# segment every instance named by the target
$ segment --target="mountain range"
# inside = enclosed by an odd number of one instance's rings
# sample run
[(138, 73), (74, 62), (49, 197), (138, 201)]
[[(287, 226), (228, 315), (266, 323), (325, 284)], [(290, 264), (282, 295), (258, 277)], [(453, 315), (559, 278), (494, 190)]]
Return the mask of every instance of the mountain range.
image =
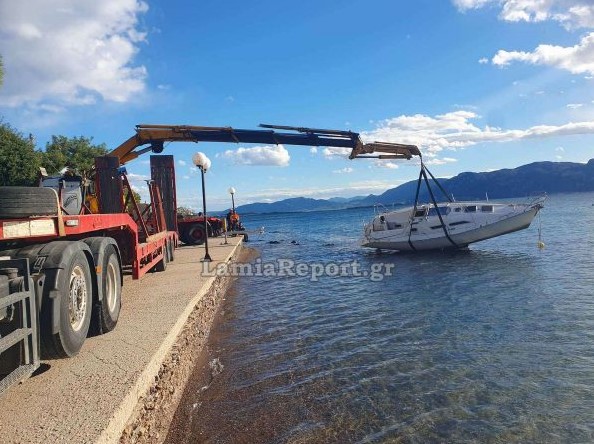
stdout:
[[(504, 169), (487, 172), (464, 172), (447, 179), (439, 179), (439, 182), (447, 192), (457, 200), (483, 200), (487, 196), (495, 199), (499, 198), (522, 197), (544, 192), (551, 194), (557, 193), (594, 191), (594, 158), (585, 163), (557, 162), (544, 161), (531, 163), (512, 169)], [(315, 199), (302, 197), (286, 199), (271, 203), (252, 203), (236, 207), (239, 213), (257, 213), (294, 212), (341, 209), (370, 206), (377, 204), (389, 205), (398, 204), (413, 204), (418, 181), (414, 180), (388, 190), (381, 194), (346, 198)], [(424, 183), (420, 192), (420, 201), (427, 202), (431, 198)], [(431, 181), (432, 189), (438, 201), (444, 199), (443, 193)]]

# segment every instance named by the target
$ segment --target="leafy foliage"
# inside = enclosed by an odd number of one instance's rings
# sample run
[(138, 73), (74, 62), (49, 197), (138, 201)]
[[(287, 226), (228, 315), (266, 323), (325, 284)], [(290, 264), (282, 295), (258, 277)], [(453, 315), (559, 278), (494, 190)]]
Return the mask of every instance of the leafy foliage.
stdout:
[(105, 144), (94, 145), (91, 138), (87, 138), (82, 136), (69, 138), (65, 136), (52, 136), (52, 140), (46, 146), (46, 150), (42, 154), (42, 164), (50, 175), (57, 173), (65, 167), (71, 168), (80, 174), (88, 173), (94, 164), (94, 158), (106, 154), (108, 151)]
[[(134, 190), (130, 190), (132, 191), (132, 195), (137, 204), (142, 202), (141, 201), (141, 197), (139, 193)], [(127, 203), (126, 211), (129, 211), (128, 212), (132, 211), (133, 207), (133, 203), (131, 201)], [(127, 197), (129, 193), (128, 189), (124, 189), (124, 201), (126, 202), (128, 201), (128, 197)]]
[(31, 137), (27, 138), (9, 125), (5, 123), (0, 122), (0, 186), (29, 186), (34, 185), (39, 173), (40, 159), (40, 153), (35, 150), (34, 142)]
[(190, 216), (195, 214), (195, 212), (191, 209), (190, 208), (181, 206), (177, 208), (177, 214), (181, 216)]

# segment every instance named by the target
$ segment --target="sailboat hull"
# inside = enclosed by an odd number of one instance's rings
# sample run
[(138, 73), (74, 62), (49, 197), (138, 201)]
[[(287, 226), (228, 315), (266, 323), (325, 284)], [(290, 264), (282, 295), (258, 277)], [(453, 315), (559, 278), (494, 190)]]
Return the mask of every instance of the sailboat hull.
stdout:
[[(470, 244), (528, 228), (542, 206), (544, 200), (522, 205), (508, 204), (492, 204), (488, 202), (456, 203), (442, 203), (437, 206), (446, 214), (442, 215), (443, 226), (436, 212), (430, 214), (430, 206), (424, 206), (416, 209), (417, 213), (424, 210), (426, 214), (414, 218), (411, 209), (385, 213), (375, 218), (372, 222), (365, 227), (365, 236), (361, 246), (372, 248), (405, 251), (418, 251), (466, 248)], [(468, 212), (469, 208), (475, 210), (472, 214)], [(492, 211), (476, 211), (481, 208)]]

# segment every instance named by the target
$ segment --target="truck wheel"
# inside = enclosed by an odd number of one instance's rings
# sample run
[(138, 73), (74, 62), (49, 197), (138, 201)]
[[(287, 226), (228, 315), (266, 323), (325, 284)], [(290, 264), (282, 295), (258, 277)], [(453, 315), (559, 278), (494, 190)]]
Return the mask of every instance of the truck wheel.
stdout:
[(120, 266), (117, 253), (113, 245), (108, 245), (104, 252), (102, 268), (102, 277), (101, 279), (103, 299), (100, 305), (100, 314), (99, 319), (101, 332), (106, 333), (114, 329), (118, 321), (121, 305), (121, 281)]
[(0, 186), (0, 218), (18, 218), (34, 216), (56, 215), (58, 210), (58, 206), (56, 195), (53, 189), (50, 188), (36, 187)]
[(187, 234), (187, 238), (189, 245), (200, 245), (204, 243), (205, 239), (205, 234), (203, 226), (196, 224), (191, 226), (188, 230)]
[(74, 253), (59, 279), (58, 286), (60, 301), (60, 313), (59, 332), (43, 340), (44, 355), (54, 357), (70, 357), (76, 355), (82, 346), (87, 336), (91, 319), (92, 305), (92, 281), (89, 264), (83, 251), (79, 250)]
[(180, 228), (179, 231), (179, 239), (180, 239), (182, 243), (187, 244), (185, 245), (189, 244), (187, 233), (187, 230), (184, 228)]
[(167, 268), (168, 259), (169, 253), (168, 255), (167, 241), (163, 246), (163, 256), (161, 260), (154, 267), (154, 271), (159, 272), (164, 272)]
[(173, 240), (169, 240), (168, 243), (169, 261), (169, 262), (173, 262), (175, 259), (175, 247), (174, 242)]

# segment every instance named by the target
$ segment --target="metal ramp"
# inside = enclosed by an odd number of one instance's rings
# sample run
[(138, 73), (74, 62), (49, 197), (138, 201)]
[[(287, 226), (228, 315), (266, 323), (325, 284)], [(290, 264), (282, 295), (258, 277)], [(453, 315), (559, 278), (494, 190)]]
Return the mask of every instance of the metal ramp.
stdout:
[(38, 318), (33, 283), (29, 273), (28, 259), (20, 259), (6, 260), (0, 259), (0, 395), (14, 384), (18, 383), (29, 377), (40, 366), (38, 335)]

